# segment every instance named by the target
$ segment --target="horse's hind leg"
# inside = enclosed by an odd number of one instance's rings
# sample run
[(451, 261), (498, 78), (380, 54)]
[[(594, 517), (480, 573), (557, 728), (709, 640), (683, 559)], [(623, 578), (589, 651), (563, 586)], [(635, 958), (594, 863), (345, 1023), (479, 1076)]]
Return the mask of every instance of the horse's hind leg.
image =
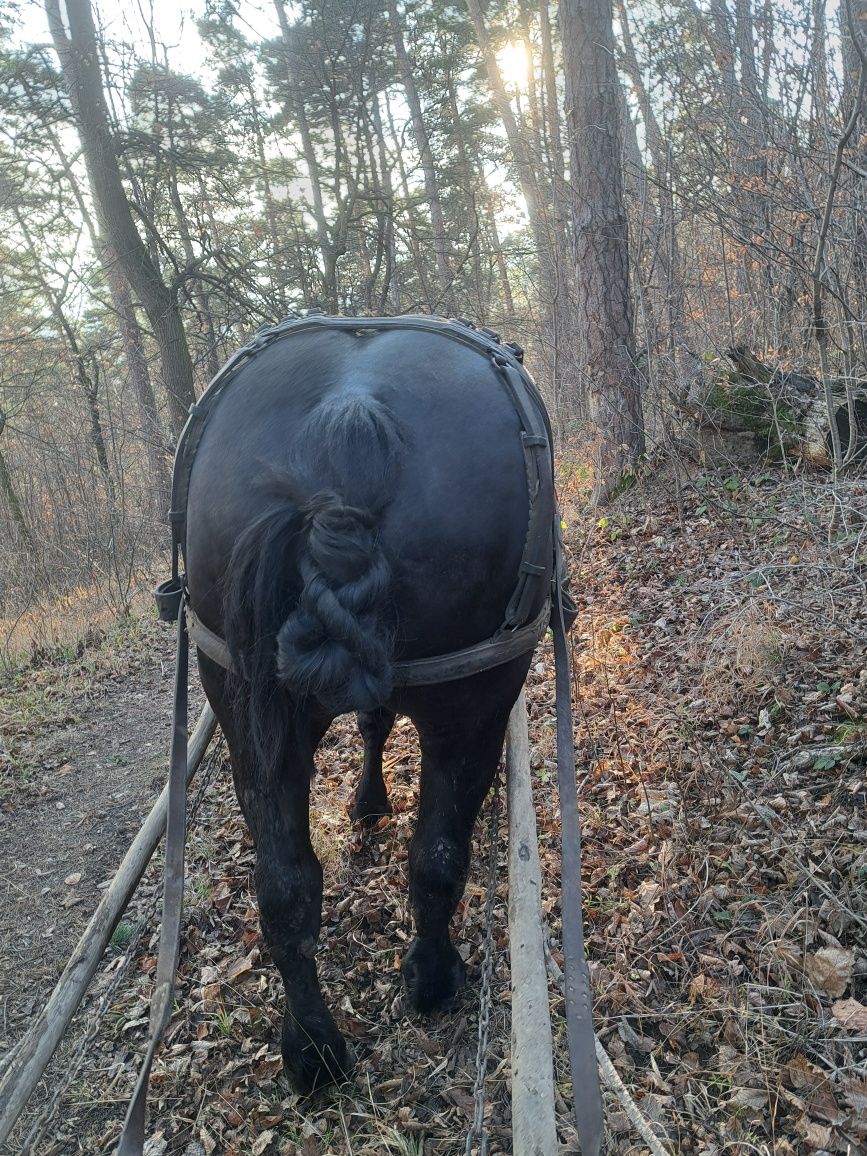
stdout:
[(380, 817), (392, 814), (382, 774), (382, 760), (384, 747), (395, 720), (395, 712), (383, 707), (369, 712), (358, 712), (357, 719), (359, 729), (364, 741), (364, 760), (362, 774), (350, 813), (352, 820), (370, 826)]
[(418, 825), (410, 847), (410, 899), (418, 935), (404, 958), (403, 971), (410, 998), (416, 1009), (423, 1012), (448, 1004), (464, 979), (464, 966), (450, 938), (449, 924), (466, 883), (470, 861), (472, 830), (479, 810), (493, 780), (501, 753), (510, 710), (519, 692), (529, 663), (529, 656), (470, 679), (426, 689), (406, 708), (418, 728), (422, 754), (421, 784)]
[(200, 654), (200, 673), (205, 690), (229, 744), (236, 793), (256, 847), (255, 883), (264, 938), (284, 981), (286, 1004), (281, 1043), (286, 1074), (299, 1092), (305, 1092), (343, 1078), (352, 1068), (351, 1056), (323, 1000), (314, 957), (321, 921), (322, 869), (309, 840), (309, 790), (315, 748), (331, 719), (314, 720), (301, 713), (287, 713), (288, 737), (281, 772), (264, 781), (242, 735), (238, 733), (226, 691), (225, 673)]

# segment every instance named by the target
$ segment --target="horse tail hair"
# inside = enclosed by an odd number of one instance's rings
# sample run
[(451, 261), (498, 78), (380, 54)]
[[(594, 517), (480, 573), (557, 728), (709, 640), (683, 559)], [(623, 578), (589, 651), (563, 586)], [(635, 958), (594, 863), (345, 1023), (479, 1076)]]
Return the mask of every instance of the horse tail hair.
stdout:
[[(304, 481), (307, 469), (296, 463), (289, 474), (272, 477), (268, 486), (274, 503), (239, 537), (232, 553), (224, 595), (224, 630), (237, 672), (247, 685), (236, 701), (246, 717), (236, 719), (251, 737), (257, 759), (271, 766), (285, 731), (285, 707), (278, 692), (281, 687), (299, 699), (314, 698), (335, 713), (372, 709), (383, 704), (391, 694), (393, 637), (385, 616), (391, 589), (391, 567), (380, 546), (378, 527), (390, 496), (404, 438), (396, 419), (383, 404), (366, 394), (347, 393), (320, 403), (309, 417), (297, 442), (324, 464), (328, 488), (315, 488)], [(350, 487), (355, 501), (346, 500)], [(322, 467), (316, 477), (322, 486)]]
[(391, 583), (391, 568), (379, 547), (374, 515), (347, 503), (335, 493), (319, 493), (306, 505), (304, 513), (304, 541), (298, 556), (299, 574), (303, 584), (298, 603), (277, 634), (277, 668), (279, 683), (299, 697), (313, 696), (334, 712), (370, 710), (385, 703), (392, 691), (392, 639), (381, 618)]

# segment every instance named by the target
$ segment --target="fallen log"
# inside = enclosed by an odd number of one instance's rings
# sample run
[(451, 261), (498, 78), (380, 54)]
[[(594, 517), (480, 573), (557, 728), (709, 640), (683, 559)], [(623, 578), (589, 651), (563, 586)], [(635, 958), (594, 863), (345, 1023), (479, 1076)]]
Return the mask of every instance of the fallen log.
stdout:
[[(11, 1055), (0, 1083), (0, 1147), (5, 1142), (38, 1083), (84, 997), (113, 933), (165, 830), (168, 792), (165, 787), (144, 822), (77, 945), (46, 1006)], [(187, 747), (187, 786), (192, 779), (202, 761), (216, 727), (216, 720), (210, 706), (205, 705)]]
[(555, 1156), (558, 1150), (555, 1117), (552, 1037), (545, 958), (545, 941), (541, 902), (541, 879), (535, 815), (531, 786), (526, 700), (523, 690), (511, 713), (507, 735), (506, 758), (509, 823), (509, 921), (512, 1004), (512, 1136), (514, 1156)]
[[(727, 349), (723, 357), (703, 362), (690, 387), (687, 408), (697, 420), (699, 428), (735, 433), (751, 434), (765, 449), (803, 458), (824, 467), (832, 465), (831, 436), (831, 417), (820, 380), (808, 372), (771, 367), (743, 345)], [(867, 382), (832, 377), (830, 384), (834, 421), (838, 429), (844, 460), (854, 437), (852, 460), (867, 461)], [(851, 428), (848, 396), (852, 397), (855, 419), (854, 432)]]

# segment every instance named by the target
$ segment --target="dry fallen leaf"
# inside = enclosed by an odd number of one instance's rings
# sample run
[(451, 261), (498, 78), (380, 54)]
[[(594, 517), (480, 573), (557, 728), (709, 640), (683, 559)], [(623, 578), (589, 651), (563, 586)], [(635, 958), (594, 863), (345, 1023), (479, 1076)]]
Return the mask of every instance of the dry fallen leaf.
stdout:
[(809, 978), (816, 987), (834, 997), (839, 997), (843, 995), (851, 979), (854, 963), (854, 956), (851, 950), (833, 947), (819, 949), (813, 954), (806, 956), (806, 971)]
[(253, 965), (252, 954), (237, 960), (230, 966), (226, 975), (226, 983), (232, 983), (242, 975), (252, 970)]
[(803, 1054), (799, 1053), (788, 1063), (788, 1073), (793, 1089), (814, 1089), (825, 1083), (827, 1078), (820, 1068), (807, 1059)]
[(798, 1130), (809, 1147), (816, 1149), (825, 1149), (831, 1144), (832, 1128), (804, 1119), (798, 1123)]
[(732, 1094), (730, 1103), (743, 1107), (758, 1110), (764, 1109), (767, 1105), (768, 1101), (768, 1093), (764, 1089), (742, 1088), (737, 1088)]
[(862, 1129), (867, 1127), (867, 1078), (860, 1080), (851, 1080), (843, 1085), (843, 1090), (846, 1101), (856, 1114), (857, 1119), (861, 1121)]
[(274, 1139), (274, 1130), (268, 1129), (260, 1135), (251, 1147), (251, 1152), (252, 1156), (261, 1156)]
[(867, 1032), (867, 1007), (852, 997), (845, 1000), (838, 1000), (833, 1003), (831, 1008), (834, 1018), (839, 1022), (841, 1026), (853, 1032)]
[(218, 982), (214, 983), (208, 984), (202, 987), (203, 1010), (207, 1012), (212, 1012), (218, 1010), (222, 1003), (221, 994), (222, 985)]

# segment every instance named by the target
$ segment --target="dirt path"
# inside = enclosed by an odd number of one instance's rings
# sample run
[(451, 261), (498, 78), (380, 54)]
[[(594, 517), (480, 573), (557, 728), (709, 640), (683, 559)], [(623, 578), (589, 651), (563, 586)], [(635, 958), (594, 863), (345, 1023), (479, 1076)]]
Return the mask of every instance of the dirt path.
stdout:
[[(42, 1006), (142, 820), (165, 781), (171, 722), (171, 700), (174, 644), (171, 630), (147, 621), (102, 641), (67, 662), (26, 671), (11, 679), (0, 693), (0, 982), (0, 1054), (24, 1032), (32, 1012)], [(194, 672), (191, 682), (193, 706), (202, 699)]]

